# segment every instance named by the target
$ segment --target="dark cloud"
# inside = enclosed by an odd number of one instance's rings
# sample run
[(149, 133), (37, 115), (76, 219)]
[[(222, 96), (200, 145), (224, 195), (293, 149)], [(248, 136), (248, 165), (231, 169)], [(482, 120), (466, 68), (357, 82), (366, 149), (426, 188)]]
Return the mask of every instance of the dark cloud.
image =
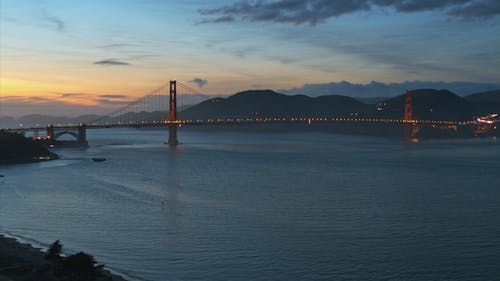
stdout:
[(201, 88), (208, 83), (208, 80), (200, 78), (195, 78), (192, 80), (188, 82), (196, 84), (199, 88)]
[(112, 99), (100, 98), (101, 99), (96, 99), (95, 101), (102, 105), (125, 105), (129, 104), (129, 101), (119, 100)]
[(46, 15), (46, 20), (54, 24), (55, 24), (56, 27), (58, 31), (64, 31), (65, 27), (65, 22), (60, 19), (60, 18), (53, 16)]
[[(500, 0), (359, 0), (343, 1), (321, 0), (295, 0), (261, 1), (243, 0), (230, 5), (209, 9), (200, 9), (199, 14), (209, 17), (204, 19), (199, 23), (217, 23), (234, 21), (237, 19), (247, 21), (266, 21), (284, 23), (302, 24), (306, 23), (313, 25), (333, 17), (338, 17), (347, 14), (364, 11), (369, 11), (375, 9), (392, 9), (398, 12), (405, 13), (428, 11), (439, 11), (451, 16), (466, 19), (482, 19), (494, 17), (500, 14)], [(213, 16), (217, 18), (209, 18)]]
[(43, 103), (47, 102), (52, 101), (51, 99), (44, 97), (33, 96), (31, 97), (26, 97), (26, 101), (30, 102), (39, 103)]
[(122, 66), (130, 65), (130, 63), (125, 62), (114, 59), (104, 59), (106, 60), (97, 61), (92, 64), (105, 65)]
[(82, 93), (57, 93), (60, 94), (60, 98), (64, 98), (79, 97), (83, 97), (88, 96), (88, 94)]
[(102, 94), (95, 96), (95, 94), (81, 93), (56, 93), (60, 94), (59, 101), (64, 102), (63, 100), (67, 98), (72, 99), (86, 99), (86, 100), (90, 99), (97, 103), (101, 106), (118, 105), (126, 105), (131, 101), (129, 100), (130, 96), (121, 94)]
[(16, 103), (28, 102), (33, 103), (43, 103), (47, 102), (52, 101), (52, 99), (44, 97), (34, 96), (28, 96), (30, 97), (24, 96), (2, 96), (2, 101)]
[(114, 94), (104, 94), (99, 96), (100, 98), (109, 99), (125, 99), (130, 97), (128, 95)]
[(109, 105), (115, 106), (120, 105), (126, 105), (130, 103), (130, 99), (129, 101), (130, 96), (121, 94), (101, 94), (94, 100), (99, 104), (104, 106)]
[(450, 15), (467, 19), (477, 19), (475, 18), (484, 19), (491, 18), (496, 16), (500, 14), (500, 1), (490, 1), (485, 0), (481, 1), (471, 2), (461, 6), (457, 7), (453, 7), (448, 13)]
[(222, 16), (212, 19), (205, 19), (198, 22), (198, 24), (211, 23), (224, 23), (236, 21), (235, 20), (233, 16), (225, 15), (226, 16)]

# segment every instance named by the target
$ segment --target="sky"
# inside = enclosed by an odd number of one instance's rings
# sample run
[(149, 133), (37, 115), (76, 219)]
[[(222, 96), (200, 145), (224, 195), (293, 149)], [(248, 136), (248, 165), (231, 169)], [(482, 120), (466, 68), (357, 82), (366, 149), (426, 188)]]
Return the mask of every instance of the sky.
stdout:
[(64, 114), (100, 113), (146, 94), (171, 80), (178, 80), (207, 94), (229, 94), (248, 89), (296, 89), (304, 85), (345, 81), (364, 84), (373, 81), (392, 83), (407, 81), (462, 81), (500, 84), (500, 0), (359, 0), (347, 1), (319, 0), (262, 0), (258, 1), (202, 0), (169, 1), (165, 0), (93, 0), (79, 1), (57, 0), (0, 0), (0, 92), (2, 101), (0, 115), (40, 111)]

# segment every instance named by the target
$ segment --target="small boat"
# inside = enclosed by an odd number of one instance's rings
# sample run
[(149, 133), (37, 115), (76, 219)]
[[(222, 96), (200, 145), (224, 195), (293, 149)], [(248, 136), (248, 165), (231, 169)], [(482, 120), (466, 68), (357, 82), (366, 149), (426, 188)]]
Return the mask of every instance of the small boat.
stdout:
[(102, 158), (94, 157), (95, 158), (90, 158), (95, 162), (102, 162), (106, 160), (106, 158)]

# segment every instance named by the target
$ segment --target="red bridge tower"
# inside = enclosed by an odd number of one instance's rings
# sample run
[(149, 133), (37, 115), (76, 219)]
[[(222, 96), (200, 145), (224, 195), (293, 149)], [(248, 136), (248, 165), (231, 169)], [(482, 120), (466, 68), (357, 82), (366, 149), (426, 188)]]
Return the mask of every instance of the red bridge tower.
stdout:
[(177, 135), (177, 126), (178, 128), (177, 119), (177, 88), (176, 81), (170, 81), (169, 102), (169, 135), (168, 144), (172, 146), (176, 145), (178, 144)]
[(409, 90), (406, 91), (405, 102), (405, 108), (403, 120), (405, 138), (410, 139), (415, 137), (419, 130), (419, 129), (415, 122), (413, 114), (413, 92)]

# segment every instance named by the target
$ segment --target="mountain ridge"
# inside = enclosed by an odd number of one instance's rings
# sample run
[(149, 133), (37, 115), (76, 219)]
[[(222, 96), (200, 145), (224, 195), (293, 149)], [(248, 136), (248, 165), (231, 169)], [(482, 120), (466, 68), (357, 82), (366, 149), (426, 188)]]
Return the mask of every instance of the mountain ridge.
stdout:
[(297, 117), (298, 112), (304, 115), (318, 117), (333, 111), (343, 116), (356, 111), (365, 111), (369, 106), (350, 97), (336, 95), (317, 97), (311, 97), (304, 95), (286, 95), (270, 90), (252, 90), (240, 92), (226, 98), (215, 98), (201, 103), (179, 113), (179, 117), (187, 119), (196, 119), (206, 117), (214, 119), (232, 116), (236, 116), (244, 118), (261, 117)]
[[(223, 118), (234, 116), (251, 118), (258, 117), (296, 117), (297, 112), (310, 117), (316, 116), (333, 115), (337, 117), (348, 116), (356, 113), (376, 117), (399, 118), (403, 115), (404, 101), (404, 94), (389, 98), (381, 98), (377, 104), (375, 98), (367, 102), (363, 99), (340, 95), (331, 95), (312, 97), (305, 95), (287, 95), (270, 90), (249, 90), (240, 92), (230, 96), (213, 98), (190, 108), (179, 112), (179, 118), (188, 119)], [(492, 113), (500, 112), (500, 103), (494, 102), (500, 96), (500, 90), (489, 91), (477, 93), (463, 97), (457, 95), (451, 91), (430, 89), (414, 89), (415, 114), (418, 118), (420, 113), (422, 118), (436, 118), (471, 119), (475, 116), (486, 115)], [(20, 118), (0, 117), (0, 127), (4, 127), (32, 126), (50, 124), (67, 124), (90, 123), (104, 116), (98, 115), (84, 115), (73, 118), (35, 114), (30, 114)], [(167, 112), (156, 112), (150, 114), (156, 118), (166, 118)], [(449, 100), (442, 100), (445, 96)]]
[(477, 93), (500, 89), (500, 83), (484, 83), (459, 81), (453, 82), (429, 81), (406, 81), (398, 83), (386, 83), (375, 81), (371, 81), (370, 83), (362, 84), (353, 83), (346, 81), (309, 84), (305, 84), (302, 86), (289, 89), (277, 90), (282, 93), (291, 95), (302, 94), (313, 96), (329, 95), (332, 94), (345, 95), (357, 98), (368, 98), (380, 96), (394, 97), (404, 92), (409, 89), (446, 89), (460, 96), (464, 96)]

